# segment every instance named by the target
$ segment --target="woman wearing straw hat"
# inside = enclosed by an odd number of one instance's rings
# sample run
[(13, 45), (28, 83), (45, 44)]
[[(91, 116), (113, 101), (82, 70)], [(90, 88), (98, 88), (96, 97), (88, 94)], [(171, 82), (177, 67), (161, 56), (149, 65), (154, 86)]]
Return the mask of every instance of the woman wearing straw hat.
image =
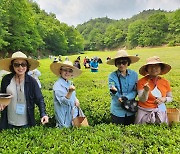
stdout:
[(0, 105), (1, 115), (1, 120), (0, 127), (1, 129), (14, 128), (23, 128), (36, 125), (35, 124), (35, 118), (34, 113), (35, 103), (39, 108), (41, 119), (41, 123), (44, 124), (48, 122), (48, 117), (46, 114), (45, 109), (45, 105), (43, 97), (40, 89), (35, 79), (27, 74), (28, 70), (33, 70), (39, 66), (39, 62), (36, 60), (28, 58), (25, 54), (19, 51), (14, 53), (13, 53), (11, 58), (8, 58), (0, 60), (0, 69), (2, 69), (11, 72), (11, 73), (3, 77), (1, 84), (1, 92), (4, 93), (9, 93), (13, 95), (13, 97), (11, 100), (10, 104), (8, 106), (4, 106)]
[(114, 58), (107, 61), (107, 64), (111, 65), (115, 65), (117, 68), (118, 69), (110, 74), (108, 79), (110, 92), (112, 98), (111, 103), (111, 112), (112, 122), (116, 124), (120, 124), (127, 125), (134, 123), (135, 117), (135, 113), (130, 112), (122, 108), (122, 103), (124, 99), (129, 100), (133, 100), (137, 96), (136, 85), (138, 78), (138, 76), (136, 72), (132, 70), (128, 69), (128, 66), (133, 63), (137, 62), (139, 59), (139, 57), (135, 56), (129, 56), (125, 50), (119, 50)]
[(155, 56), (154, 56), (147, 59), (147, 63), (144, 65), (139, 69), (139, 73), (144, 76), (143, 78), (138, 81), (138, 85), (137, 85), (139, 101), (138, 106), (139, 104), (137, 116), (135, 122), (135, 123), (139, 124), (150, 123), (166, 123), (168, 122), (165, 103), (167, 102), (171, 102), (172, 100), (172, 94), (169, 82), (165, 79), (159, 76), (167, 73), (171, 70), (171, 66), (161, 61), (159, 57)]
[(77, 115), (79, 104), (80, 106), (79, 101), (76, 96), (74, 84), (73, 86), (72, 82), (68, 79), (73, 78), (78, 76), (81, 74), (81, 70), (73, 66), (72, 62), (70, 61), (65, 61), (62, 63), (52, 63), (50, 66), (51, 71), (56, 75), (60, 77), (59, 78), (55, 83), (53, 87), (54, 95), (54, 106), (55, 112), (56, 126), (60, 128), (64, 127), (68, 127), (72, 126), (72, 119), (76, 117)]

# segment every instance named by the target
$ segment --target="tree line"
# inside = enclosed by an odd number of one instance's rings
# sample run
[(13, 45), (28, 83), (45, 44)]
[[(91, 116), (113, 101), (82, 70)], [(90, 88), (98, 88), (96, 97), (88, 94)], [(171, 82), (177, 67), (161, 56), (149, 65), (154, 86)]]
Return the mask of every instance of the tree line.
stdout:
[(130, 49), (137, 47), (158, 46), (165, 45), (173, 46), (180, 45), (180, 9), (175, 10), (177, 11), (169, 12), (161, 10), (152, 10), (147, 10), (140, 13), (128, 19), (114, 20), (108, 18), (108, 17), (92, 19), (85, 23), (77, 25), (77, 28), (83, 36), (85, 40), (85, 50), (100, 50), (113, 49), (122, 47), (126, 47)]
[(166, 44), (170, 46), (180, 45), (180, 8), (172, 12), (168, 12), (161, 10), (146, 10), (128, 19), (113, 20), (108, 18), (108, 17), (92, 19), (87, 22), (78, 25), (77, 27), (69, 26), (65, 23), (60, 22), (53, 13), (48, 13), (43, 10), (41, 10), (37, 3), (30, 0), (0, 0), (0, 57), (4, 57), (13, 52), (20, 50), (33, 56), (52, 54), (55, 55), (63, 55), (76, 53), (85, 50), (109, 50), (122, 47), (126, 47), (130, 49), (138, 46), (142, 47), (151, 46), (160, 46)]
[(48, 13), (43, 10), (41, 10), (37, 3), (30, 0), (0, 0), (0, 52), (1, 56), (20, 50), (28, 53), (28, 55), (37, 56), (40, 54), (45, 54), (62, 55), (76, 53), (82, 51), (84, 48), (83, 42), (84, 40), (81, 34), (72, 26), (68, 26), (67, 24), (63, 23), (56, 19), (56, 15), (52, 13)]

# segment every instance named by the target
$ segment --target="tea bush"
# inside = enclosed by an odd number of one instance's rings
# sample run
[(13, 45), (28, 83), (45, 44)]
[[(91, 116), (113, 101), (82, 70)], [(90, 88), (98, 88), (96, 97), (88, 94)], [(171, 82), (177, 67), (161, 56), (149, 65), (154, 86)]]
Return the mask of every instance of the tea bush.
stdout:
[[(50, 71), (49, 66), (52, 61), (49, 59), (44, 59), (40, 60), (41, 65), (39, 69), (43, 75), (39, 78), (42, 84), (42, 91), (46, 104), (47, 113), (51, 118), (50, 123), (45, 126), (39, 125), (39, 113), (36, 107), (36, 119), (38, 124), (36, 127), (16, 130), (3, 130), (0, 134), (0, 153), (77, 153), (180, 153), (180, 123), (171, 125), (173, 126), (161, 125), (140, 125), (120, 126), (112, 125), (110, 119), (110, 99), (109, 91), (107, 86), (108, 76), (112, 71), (116, 70), (116, 66), (106, 65), (106, 57), (113, 57), (116, 53), (115, 51), (107, 52), (100, 52), (85, 52), (81, 57), (82, 74), (77, 78), (72, 79), (76, 89), (77, 96), (80, 102), (81, 107), (88, 119), (90, 127), (78, 128), (65, 128), (61, 129), (55, 128), (54, 116), (53, 95), (52, 87), (54, 83), (58, 78)], [(165, 47), (163, 48), (151, 48), (139, 49), (128, 51), (129, 55), (134, 55), (138, 54), (141, 59), (138, 63), (132, 65), (129, 67), (137, 72), (142, 65), (146, 63), (146, 58), (156, 55), (161, 57), (160, 58), (165, 62), (172, 66), (172, 70), (167, 74), (163, 76), (170, 81), (173, 94), (173, 102), (167, 104), (168, 107), (176, 107), (180, 108), (180, 97), (179, 93), (180, 77), (180, 65), (179, 61), (180, 51), (180, 47)], [(90, 57), (97, 56), (101, 58), (104, 64), (99, 64), (99, 72), (95, 73), (91, 73), (90, 70), (83, 67), (83, 58), (86, 56)], [(68, 56), (73, 62), (79, 55)], [(143, 77), (140, 74), (139, 78)]]

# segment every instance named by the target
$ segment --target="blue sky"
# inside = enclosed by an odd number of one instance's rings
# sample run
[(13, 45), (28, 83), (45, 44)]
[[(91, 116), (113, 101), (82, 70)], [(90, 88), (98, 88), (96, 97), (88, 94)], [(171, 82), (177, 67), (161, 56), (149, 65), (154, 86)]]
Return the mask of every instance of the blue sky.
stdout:
[(66, 23), (71, 26), (72, 25), (76, 26), (77, 24), (81, 24), (91, 19), (102, 17), (106, 16), (112, 19), (119, 19), (117, 20), (124, 18), (124, 19), (129, 18), (136, 14), (143, 11), (143, 10), (154, 9), (160, 9), (168, 11), (172, 11), (180, 8), (180, 0), (33, 0), (37, 2), (41, 9), (45, 10), (47, 12), (51, 12), (55, 14), (56, 14), (57, 19), (58, 19), (62, 22)]

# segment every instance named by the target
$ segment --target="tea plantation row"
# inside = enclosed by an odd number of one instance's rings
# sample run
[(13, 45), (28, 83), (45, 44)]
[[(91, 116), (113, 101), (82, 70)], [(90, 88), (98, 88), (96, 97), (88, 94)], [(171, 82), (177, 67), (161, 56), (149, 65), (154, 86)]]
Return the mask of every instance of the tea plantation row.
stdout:
[[(113, 57), (116, 52), (87, 52), (81, 55), (81, 65), (83, 73), (80, 77), (73, 79), (76, 90), (77, 96), (80, 101), (83, 110), (89, 121), (90, 127), (62, 129), (55, 128), (54, 115), (53, 96), (52, 87), (57, 78), (57, 77), (50, 72), (49, 66), (52, 61), (49, 59), (44, 59), (40, 60), (41, 65), (39, 68), (42, 74), (40, 78), (42, 85), (42, 90), (46, 104), (47, 112), (51, 118), (50, 123), (45, 126), (38, 125), (38, 126), (32, 128), (16, 130), (7, 130), (0, 132), (0, 153), (175, 153), (173, 154), (180, 153), (180, 123), (171, 125), (173, 126), (161, 125), (142, 125), (120, 126), (112, 125), (110, 119), (110, 97), (107, 85), (107, 81), (109, 73), (115, 70), (115, 67), (106, 64), (106, 57), (110, 56)], [(127, 52), (131, 55), (138, 54), (141, 59), (138, 63), (131, 65), (130, 68), (138, 72), (139, 68), (145, 63), (147, 57), (156, 55), (161, 57), (162, 60), (172, 66), (172, 70), (166, 75), (164, 77), (170, 81), (174, 98), (173, 102), (166, 105), (169, 107), (180, 107), (180, 97), (179, 93), (180, 89), (180, 62), (179, 64), (180, 47), (163, 47), (165, 48), (143, 49), (138, 49)], [(84, 69), (82, 63), (85, 56), (91, 57), (96, 56), (101, 57), (103, 64), (99, 64), (99, 73), (91, 73), (89, 69)], [(75, 60), (79, 55), (68, 56), (71, 61)], [(36, 108), (36, 119), (39, 124), (39, 113)], [(142, 76), (138, 75), (140, 79)]]

